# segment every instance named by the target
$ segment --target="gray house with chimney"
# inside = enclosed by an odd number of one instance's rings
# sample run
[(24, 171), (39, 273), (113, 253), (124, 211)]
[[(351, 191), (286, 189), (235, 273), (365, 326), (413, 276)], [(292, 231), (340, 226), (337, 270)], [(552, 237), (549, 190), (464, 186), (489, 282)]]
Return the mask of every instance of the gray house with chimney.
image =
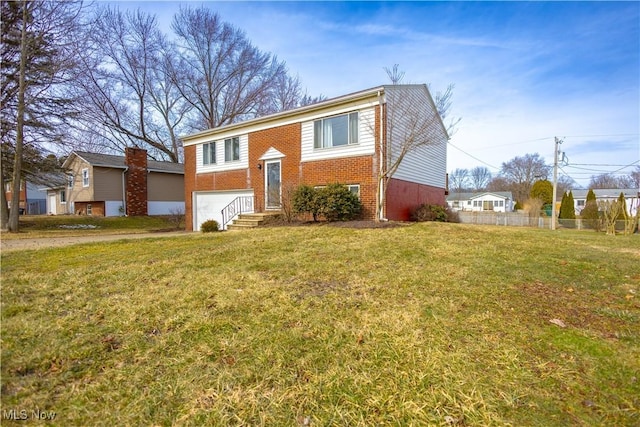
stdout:
[(47, 189), (47, 210), (49, 214), (74, 214), (98, 216), (120, 216), (165, 215), (177, 212), (184, 212), (184, 165), (176, 163), (148, 160), (146, 150), (137, 148), (127, 148), (124, 156), (119, 156), (78, 151), (72, 152), (63, 165), (67, 175), (63, 181)]

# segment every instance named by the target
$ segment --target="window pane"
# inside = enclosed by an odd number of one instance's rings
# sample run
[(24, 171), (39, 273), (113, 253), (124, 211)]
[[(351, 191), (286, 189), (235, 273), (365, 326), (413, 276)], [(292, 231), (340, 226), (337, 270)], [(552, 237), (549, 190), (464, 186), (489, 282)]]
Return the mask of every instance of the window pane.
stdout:
[(353, 113), (349, 114), (349, 144), (357, 144), (358, 142), (358, 113)]
[(233, 160), (233, 140), (231, 139), (226, 139), (225, 142), (225, 162), (229, 162)]
[(347, 145), (348, 141), (348, 116), (344, 115), (324, 120), (324, 127), (323, 131), (325, 140), (325, 145), (326, 147)]
[(314, 148), (322, 148), (322, 120), (318, 120), (314, 122)]
[(240, 150), (239, 139), (240, 138), (237, 137), (233, 138), (233, 160), (239, 160), (240, 158)]
[(204, 144), (203, 145), (203, 165), (207, 165), (210, 164), (209, 145), (210, 144), (206, 143)]

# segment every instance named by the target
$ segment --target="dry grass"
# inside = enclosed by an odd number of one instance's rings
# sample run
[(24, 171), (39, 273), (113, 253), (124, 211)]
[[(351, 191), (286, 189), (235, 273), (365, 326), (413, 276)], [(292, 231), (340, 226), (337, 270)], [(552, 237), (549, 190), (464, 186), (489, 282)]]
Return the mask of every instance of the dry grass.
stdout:
[[(600, 234), (426, 223), (387, 229), (355, 229), (331, 227), (283, 227), (243, 232), (77, 246), (61, 249), (10, 253), (2, 256), (2, 408), (55, 410), (59, 425), (560, 425), (639, 425), (640, 400), (640, 280), (637, 236), (608, 237)], [(564, 321), (565, 329), (549, 322), (551, 318)]]

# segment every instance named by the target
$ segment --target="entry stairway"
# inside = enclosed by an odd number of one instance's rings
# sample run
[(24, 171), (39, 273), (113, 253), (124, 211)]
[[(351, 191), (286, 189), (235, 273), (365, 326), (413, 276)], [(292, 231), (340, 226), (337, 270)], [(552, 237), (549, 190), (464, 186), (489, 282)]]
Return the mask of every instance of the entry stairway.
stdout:
[(250, 229), (259, 227), (264, 224), (266, 219), (267, 221), (269, 217), (275, 216), (280, 214), (282, 212), (276, 211), (272, 212), (254, 213), (244, 213), (237, 216), (231, 223), (227, 225), (227, 230), (239, 230)]

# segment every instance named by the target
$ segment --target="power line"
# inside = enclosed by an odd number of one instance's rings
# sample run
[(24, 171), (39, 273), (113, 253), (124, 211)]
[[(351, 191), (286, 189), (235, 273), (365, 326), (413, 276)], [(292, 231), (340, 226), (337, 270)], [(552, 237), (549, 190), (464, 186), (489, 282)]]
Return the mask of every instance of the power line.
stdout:
[(496, 170), (500, 170), (501, 169), (496, 167), (492, 165), (491, 165), (484, 161), (470, 154), (456, 146), (449, 141), (448, 140), (448, 144), (459, 151), (468, 156), (479, 162)]

